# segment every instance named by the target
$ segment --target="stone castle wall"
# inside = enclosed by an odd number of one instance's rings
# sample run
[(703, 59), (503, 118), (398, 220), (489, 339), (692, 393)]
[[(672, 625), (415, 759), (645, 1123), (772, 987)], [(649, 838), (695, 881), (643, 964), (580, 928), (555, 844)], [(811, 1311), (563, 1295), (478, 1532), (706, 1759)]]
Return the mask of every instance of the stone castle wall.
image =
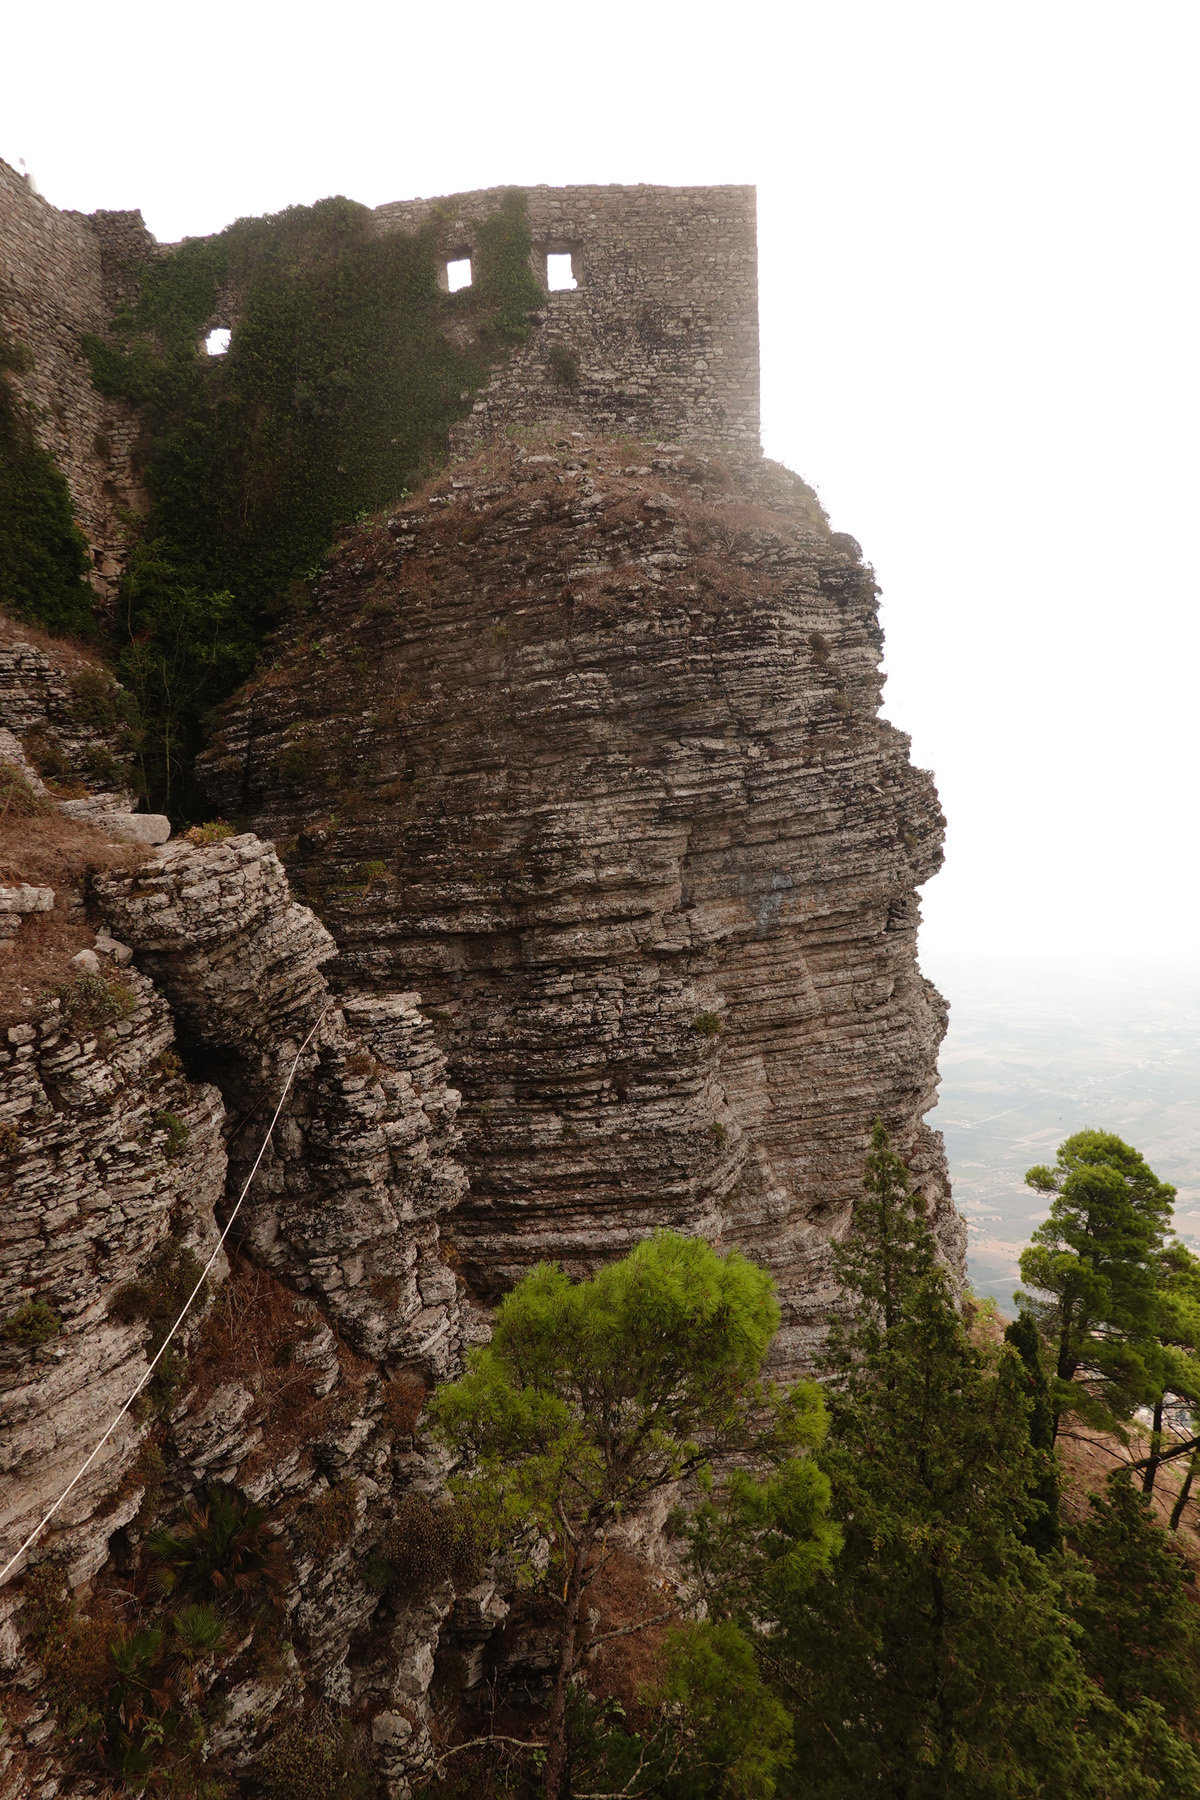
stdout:
[[(686, 187), (612, 186), (535, 187), (527, 190), (536, 277), (545, 285), (548, 253), (570, 253), (576, 289), (550, 292), (528, 341), (504, 363), (477, 402), (465, 437), (483, 437), (501, 425), (538, 423), (555, 414), (585, 429), (757, 450), (759, 443), (759, 363), (757, 283), (756, 191), (752, 186)], [(391, 203), (375, 209), (381, 229), (410, 231), (434, 221), (442, 261), (474, 256), (476, 228), (499, 206), (505, 190), (495, 189), (437, 199)]]
[[(457, 437), (460, 450), (506, 426), (561, 419), (563, 426), (758, 452), (759, 424), (756, 204), (754, 187), (544, 186), (527, 190), (537, 278), (546, 284), (548, 253), (570, 254), (576, 289), (548, 292), (526, 341), (502, 361)], [(105, 331), (117, 303), (136, 297), (138, 272), (157, 247), (137, 212), (64, 213), (49, 203), (19, 173), (0, 160), (0, 329), (28, 349), (33, 366), (11, 378), (32, 409), (39, 438), (67, 479), (78, 520), (93, 553), (93, 582), (102, 599), (113, 599), (124, 566), (127, 518), (146, 508), (131, 460), (138, 424), (130, 406), (95, 392), (80, 339)], [(475, 253), (477, 228), (500, 205), (506, 190), (493, 189), (443, 198), (393, 202), (374, 211), (380, 231), (414, 231), (434, 221), (441, 263)], [(219, 322), (236, 328), (236, 296), (227, 295)]]
[(130, 465), (136, 425), (132, 410), (122, 402), (104, 398), (94, 389), (80, 338), (105, 330), (114, 302), (130, 288), (130, 271), (153, 250), (153, 241), (137, 213), (99, 213), (88, 216), (55, 208), (9, 165), (0, 160), (0, 329), (30, 354), (32, 366), (10, 377), (31, 408), (38, 437), (67, 479), (77, 519), (94, 556), (93, 584), (102, 598), (112, 598), (123, 566), (125, 536), (120, 513), (140, 510), (141, 499)]

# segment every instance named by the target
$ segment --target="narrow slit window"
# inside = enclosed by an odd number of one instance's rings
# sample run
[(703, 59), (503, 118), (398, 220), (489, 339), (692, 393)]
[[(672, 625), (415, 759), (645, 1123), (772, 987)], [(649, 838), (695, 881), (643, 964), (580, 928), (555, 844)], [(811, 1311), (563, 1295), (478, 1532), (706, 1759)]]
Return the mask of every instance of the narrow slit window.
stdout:
[(547, 283), (549, 291), (575, 290), (578, 284), (573, 270), (573, 255), (569, 252), (564, 253), (548, 253), (547, 258)]
[(472, 265), (469, 256), (449, 261), (446, 268), (448, 292), (453, 293), (472, 286)]
[(218, 327), (210, 331), (205, 340), (205, 350), (209, 356), (221, 356), (228, 352), (231, 341), (231, 328)]

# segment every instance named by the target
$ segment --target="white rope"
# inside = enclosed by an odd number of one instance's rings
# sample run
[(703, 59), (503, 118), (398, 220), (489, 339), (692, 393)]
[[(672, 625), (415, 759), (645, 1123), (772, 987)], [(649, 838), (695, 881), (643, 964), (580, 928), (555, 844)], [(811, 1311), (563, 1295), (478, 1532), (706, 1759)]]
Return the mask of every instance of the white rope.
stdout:
[(35, 1528), (0, 1571), (0, 1587), (24, 1554), (36, 1540), (92, 1465), (148, 1381), (191, 1307), (222, 1247), (257, 1171), (281, 1112), (300, 1060), (331, 1005), (326, 1005), (296, 1054), (271, 1121), (253, 1166), (227, 1222), (207, 1263), (170, 1331), (134, 1389), (90, 1455)]

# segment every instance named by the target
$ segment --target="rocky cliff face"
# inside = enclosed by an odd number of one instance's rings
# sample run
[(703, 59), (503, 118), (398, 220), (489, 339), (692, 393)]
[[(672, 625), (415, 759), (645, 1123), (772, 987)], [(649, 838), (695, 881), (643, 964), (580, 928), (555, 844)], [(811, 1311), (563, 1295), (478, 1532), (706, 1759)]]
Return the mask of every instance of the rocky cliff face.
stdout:
[(874, 581), (853, 540), (831, 534), (809, 489), (781, 468), (574, 434), (562, 441), (496, 449), (461, 464), (387, 521), (351, 532), (314, 590), (312, 613), (278, 645), (274, 666), (233, 704), (205, 764), (215, 801), (281, 842), (293, 882), (337, 940), (334, 987), (381, 996), (416, 987), (461, 1090), (468, 1188), (448, 1223), (474, 1292), (490, 1299), (543, 1256), (581, 1272), (661, 1225), (740, 1244), (775, 1272), (786, 1311), (780, 1361), (802, 1366), (827, 1317), (826, 1250), (850, 1219), (871, 1122), (882, 1116), (924, 1186), (949, 1266), (962, 1273), (963, 1230), (951, 1206), (940, 1143), (925, 1127), (945, 1006), (916, 968), (917, 887), (940, 866), (942, 821), (930, 777), (910, 766), (907, 739), (877, 717), (881, 683)]
[[(0, 1538), (10, 1555), (85, 1460), (100, 1434), (145, 1371), (145, 1323), (136, 1311), (111, 1305), (155, 1264), (184, 1252), (197, 1269), (215, 1245), (214, 1209), (222, 1191), (226, 1163), (219, 1134), (225, 1111), (214, 1086), (189, 1083), (180, 1071), (169, 1007), (143, 976), (104, 960), (108, 979), (94, 976), (46, 1003), (38, 1017), (8, 1028), (0, 1056), (0, 1178), (4, 1183), (0, 1293), (0, 1318), (11, 1328), (0, 1346), (0, 1381), (6, 1428), (0, 1458)], [(143, 1483), (125, 1481), (147, 1436), (143, 1426), (128, 1418), (104, 1457), (76, 1489), (58, 1523), (56, 1545), (79, 1581), (91, 1575), (107, 1556), (107, 1539), (137, 1511)]]
[(297, 1051), (315, 1026), (284, 1113), (244, 1205), (242, 1232), (252, 1258), (302, 1291), (315, 1293), (348, 1342), (371, 1358), (417, 1364), (433, 1378), (446, 1374), (458, 1360), (458, 1316), (454, 1275), (439, 1258), (437, 1220), (466, 1190), (462, 1169), (454, 1159), (458, 1097), (445, 1083), (445, 1062), (410, 994), (332, 1001), (319, 967), (336, 954), (335, 944), (308, 909), (293, 903), (278, 857), (255, 837), (243, 835), (206, 847), (172, 844), (152, 867), (109, 872), (96, 882), (96, 896), (107, 920), (174, 1005), (186, 1048), (216, 1076), (244, 1126), (230, 1142), (230, 1185), (241, 1191)]
[[(440, 1491), (442, 1466), (414, 1432), (429, 1383), (459, 1366), (463, 1333), (455, 1275), (439, 1255), (438, 1219), (463, 1193), (452, 1091), (430, 1027), (409, 995), (332, 998), (320, 969), (336, 946), (309, 910), (294, 903), (274, 851), (250, 835), (127, 852), (66, 811), (80, 804), (37, 784), (17, 733), (41, 743), (48, 711), (70, 712), (71, 671), (31, 644), (17, 643), (0, 666), (0, 774), (36, 800), (40, 855), (56, 854), (50, 917), (63, 916), (65, 978), (32, 999), (0, 1045), (0, 1180), (5, 1198), (0, 1296), (0, 1388), (6, 1429), (0, 1459), (0, 1535), (6, 1559), (62, 1491), (141, 1378), (217, 1243), (219, 1224), (243, 1187), (300, 1046), (313, 1034), (228, 1247), (144, 1393), (36, 1545), (29, 1566), (74, 1592), (114, 1639), (134, 1600), (147, 1532), (220, 1482), (264, 1506), (286, 1557), (280, 1621), (264, 1637), (260, 1622), (222, 1662), (208, 1711), (208, 1754), (228, 1770), (255, 1768), (274, 1730), (314, 1701), (358, 1709), (378, 1770), (398, 1795), (428, 1759), (427, 1693), (450, 1594), (394, 1590), (380, 1551), (408, 1494)], [(9, 1800), (82, 1780), (60, 1729), (70, 1709), (54, 1647), (31, 1637), (30, 1592), (12, 1582), (0, 1592), (0, 1795)], [(483, 1638), (505, 1611), (488, 1582), (463, 1597), (459, 1609)], [(71, 739), (66, 721), (54, 744), (81, 767), (93, 741)], [(3, 946), (10, 971), (28, 957), (22, 920)], [(37, 847), (28, 831), (4, 836), (4, 864)]]
[[(0, 1800), (103, 1789), (97, 1754), (72, 1762), (63, 1682), (135, 1624), (156, 1617), (146, 1535), (222, 1485), (263, 1508), (283, 1565), (276, 1618), (246, 1614), (204, 1676), (205, 1767), (261, 1785), (265, 1746), (292, 1731), (295, 1755), (370, 1758), (394, 1800), (430, 1765), (429, 1693), (438, 1646), (459, 1650), (468, 1687), (508, 1606), (477, 1567), (412, 1575), (446, 1471), (419, 1429), (425, 1394), (487, 1330), (487, 1304), (544, 1256), (582, 1274), (663, 1225), (738, 1244), (775, 1273), (784, 1309), (780, 1371), (809, 1367), (833, 1303), (827, 1251), (851, 1220), (872, 1121), (882, 1116), (924, 1192), (947, 1266), (961, 1277), (965, 1231), (951, 1204), (940, 1140), (926, 1129), (946, 1008), (916, 967), (917, 891), (940, 864), (942, 822), (932, 784), (880, 713), (880, 640), (872, 573), (799, 479), (757, 457), (757, 321), (752, 190), (537, 189), (528, 201), (531, 271), (548, 287), (548, 257), (569, 255), (574, 279), (517, 327), (454, 439), (458, 459), (396, 512), (349, 529), (287, 628), (227, 712), (203, 767), (216, 806), (237, 823), (175, 841), (133, 806), (121, 697), (95, 664), (0, 625), (0, 951), (6, 981), (0, 1063), (0, 1388), (8, 1431), (0, 1463), (5, 1558), (78, 1466), (156, 1351), (247, 1181), (286, 1079), (295, 1079), (228, 1241), (169, 1359), (38, 1547), (33, 1581), (0, 1589)], [(131, 410), (101, 403), (86, 378), (80, 337), (133, 295), (150, 246), (135, 215), (58, 216), (1, 166), (6, 319), (34, 357), (26, 386), (92, 542), (100, 591), (115, 592), (138, 507)], [(425, 228), (435, 265), (480, 252), (502, 194), (379, 208), (379, 232)], [(492, 1661), (522, 1680), (546, 1668), (546, 1624), (535, 1608), (516, 1620)], [(62, 1576), (57, 1636), (36, 1627), (37, 1603)]]

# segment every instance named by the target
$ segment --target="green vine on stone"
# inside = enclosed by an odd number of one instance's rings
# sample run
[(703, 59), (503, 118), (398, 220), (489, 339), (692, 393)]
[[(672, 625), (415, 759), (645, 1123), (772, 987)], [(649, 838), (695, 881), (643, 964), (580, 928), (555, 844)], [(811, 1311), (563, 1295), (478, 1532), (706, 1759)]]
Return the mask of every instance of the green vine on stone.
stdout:
[[(477, 229), (477, 278), (472, 288), (451, 296), (437, 288), (437, 220), (415, 233), (380, 232), (370, 210), (341, 197), (234, 224), (215, 238), (178, 245), (147, 264), (138, 300), (118, 312), (107, 335), (84, 339), (96, 387), (139, 408), (143, 449), (140, 475), (153, 504), (132, 551), (112, 637), (118, 671), (138, 710), (141, 778), (151, 803), (180, 819), (204, 815), (190, 777), (206, 714), (247, 678), (268, 630), (311, 607), (309, 587), (340, 527), (393, 502), (445, 462), (450, 427), (467, 412), (497, 357), (525, 335), (527, 315), (545, 299), (534, 274), (525, 196), (513, 190)], [(224, 317), (233, 327), (228, 354), (212, 358), (202, 348), (203, 331)]]
[(37, 623), (52, 630), (87, 635), (94, 631), (92, 592), (86, 578), (91, 562), (87, 545), (75, 522), (67, 482), (35, 435), (32, 410), (23, 403), (9, 376), (26, 372), (33, 364), (27, 348), (0, 332), (0, 607), (17, 619)]

